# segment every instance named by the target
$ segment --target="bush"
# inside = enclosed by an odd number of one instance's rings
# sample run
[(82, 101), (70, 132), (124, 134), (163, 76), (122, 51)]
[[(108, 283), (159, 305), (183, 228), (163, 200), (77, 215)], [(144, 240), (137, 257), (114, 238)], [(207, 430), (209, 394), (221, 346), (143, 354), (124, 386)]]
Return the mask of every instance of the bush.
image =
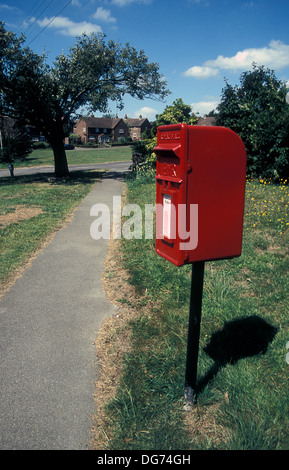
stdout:
[(81, 137), (79, 135), (75, 134), (70, 134), (69, 137), (69, 143), (73, 145), (80, 145), (82, 144)]
[(248, 173), (254, 176), (285, 178), (289, 176), (289, 107), (286, 101), (286, 88), (284, 83), (276, 78), (274, 71), (253, 65), (253, 70), (242, 74), (240, 80), (240, 86), (233, 87), (227, 83), (223, 90), (221, 102), (218, 108), (218, 115), (216, 121), (216, 125), (228, 127), (237, 133), (243, 141), (246, 148), (248, 158), (247, 163)]
[(3, 147), (0, 150), (0, 161), (3, 162), (8, 162), (6, 163), (12, 162), (16, 160), (24, 159), (32, 150), (32, 142), (25, 136), (21, 138), (4, 137), (2, 143)]
[(140, 141), (135, 144), (132, 149), (132, 167), (131, 167), (133, 171), (137, 170), (138, 168), (144, 164), (148, 155), (148, 152), (145, 143)]
[(135, 143), (132, 149), (132, 164), (131, 169), (135, 172), (148, 172), (150, 173), (155, 171), (156, 163), (156, 156), (153, 150), (156, 145), (157, 138), (155, 137), (146, 141)]
[(33, 145), (33, 150), (41, 149), (45, 149), (50, 148), (50, 144), (49, 144), (45, 142), (37, 141), (39, 142), (33, 142), (32, 147)]

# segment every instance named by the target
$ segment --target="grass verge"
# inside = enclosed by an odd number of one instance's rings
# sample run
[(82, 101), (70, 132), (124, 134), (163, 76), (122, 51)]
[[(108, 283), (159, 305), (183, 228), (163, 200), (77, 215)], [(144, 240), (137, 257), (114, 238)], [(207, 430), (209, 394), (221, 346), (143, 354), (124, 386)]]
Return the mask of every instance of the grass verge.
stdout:
[(70, 178), (59, 180), (55, 179), (52, 175), (20, 176), (0, 178), (0, 196), (1, 200), (0, 217), (0, 298), (7, 289), (23, 271), (29, 261), (50, 239), (57, 229), (61, 228), (68, 220), (73, 211), (91, 189), (93, 184), (102, 177), (102, 172), (77, 171), (72, 173)]
[[(101, 163), (116, 161), (126, 161), (131, 160), (131, 146), (116, 147), (93, 149), (82, 149), (66, 150), (68, 165), (75, 165)], [(53, 150), (49, 149), (36, 149), (23, 161), (18, 161), (14, 163), (15, 168), (19, 167), (48, 166), (54, 166)], [(7, 169), (7, 164), (3, 163), (0, 163), (0, 168)]]
[[(96, 342), (102, 373), (99, 383), (105, 393), (101, 395), (100, 414), (96, 416), (94, 448), (120, 450), (184, 450), (207, 449), (245, 450), (288, 449), (289, 366), (286, 357), (289, 338), (288, 321), (289, 258), (288, 253), (289, 223), (288, 215), (289, 189), (286, 181), (276, 184), (268, 180), (247, 180), (243, 251), (242, 256), (234, 259), (206, 263), (198, 372), (198, 399), (196, 408), (190, 412), (183, 412), (184, 382), (191, 270), (190, 266), (178, 268), (155, 254), (153, 240), (121, 240), (121, 264), (115, 261), (107, 266), (105, 283), (110, 287), (115, 302), (120, 306), (119, 314), (108, 321)], [(153, 179), (141, 179), (128, 181), (127, 202), (142, 205), (155, 202), (155, 186)]]

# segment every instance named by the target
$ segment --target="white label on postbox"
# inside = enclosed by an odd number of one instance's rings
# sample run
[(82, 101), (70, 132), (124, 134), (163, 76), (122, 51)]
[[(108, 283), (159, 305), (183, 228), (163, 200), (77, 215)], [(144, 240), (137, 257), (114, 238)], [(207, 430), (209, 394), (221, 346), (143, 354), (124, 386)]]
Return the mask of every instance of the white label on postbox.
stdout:
[(171, 196), (169, 195), (163, 195), (163, 236), (167, 237), (167, 238), (171, 239), (172, 234), (171, 231), (172, 215), (172, 211)]

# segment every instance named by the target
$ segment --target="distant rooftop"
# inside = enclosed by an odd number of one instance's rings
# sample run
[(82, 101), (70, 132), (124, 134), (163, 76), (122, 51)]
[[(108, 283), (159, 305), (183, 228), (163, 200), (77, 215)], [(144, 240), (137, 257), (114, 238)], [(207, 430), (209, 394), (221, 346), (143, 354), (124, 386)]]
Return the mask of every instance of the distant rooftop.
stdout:
[(214, 125), (215, 119), (214, 117), (209, 117), (205, 115), (203, 116), (205, 117), (200, 117), (198, 120), (198, 125), (203, 126), (210, 126)]

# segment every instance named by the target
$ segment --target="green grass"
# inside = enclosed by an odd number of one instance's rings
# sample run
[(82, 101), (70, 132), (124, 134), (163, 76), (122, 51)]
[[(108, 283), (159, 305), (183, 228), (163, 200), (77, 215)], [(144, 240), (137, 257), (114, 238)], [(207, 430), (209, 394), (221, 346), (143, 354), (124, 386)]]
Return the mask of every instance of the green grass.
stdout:
[(21, 176), (0, 178), (0, 216), (14, 212), (17, 207), (39, 208), (42, 213), (31, 218), (15, 221), (6, 226), (0, 223), (0, 286), (4, 286), (13, 277), (15, 273), (41, 245), (48, 235), (61, 227), (69, 215), (91, 189), (93, 184), (102, 176), (102, 172), (73, 171), (70, 178), (58, 181), (48, 175), (44, 176)]
[[(103, 163), (115, 161), (122, 161), (131, 160), (131, 146), (115, 146), (117, 147), (93, 149), (82, 149), (66, 150), (68, 165), (74, 165), (99, 163)], [(49, 165), (54, 166), (53, 151), (50, 149), (37, 149), (32, 152), (25, 160), (16, 162), (14, 163), (15, 168), (20, 167), (25, 167)], [(7, 168), (7, 164), (0, 164), (0, 168)]]
[[(132, 350), (124, 356), (122, 379), (116, 395), (106, 407), (107, 418), (112, 434), (109, 449), (173, 450), (216, 449), (260, 450), (265, 449), (289, 449), (288, 419), (289, 403), (289, 366), (286, 362), (286, 344), (289, 339), (288, 322), (289, 260), (288, 252), (289, 230), (289, 188), (286, 181), (277, 185), (270, 181), (247, 180), (243, 249), (242, 256), (233, 260), (206, 262), (198, 369), (198, 393), (196, 409), (190, 413), (183, 412), (183, 402), (191, 266), (176, 267), (155, 253), (153, 240), (123, 240), (124, 267), (130, 272), (130, 281), (143, 297), (135, 299), (135, 307), (147, 302), (147, 309), (128, 325), (132, 328)], [(155, 181), (141, 178), (128, 182), (128, 202), (142, 205), (155, 202)], [(227, 351), (238, 348), (234, 357)]]

